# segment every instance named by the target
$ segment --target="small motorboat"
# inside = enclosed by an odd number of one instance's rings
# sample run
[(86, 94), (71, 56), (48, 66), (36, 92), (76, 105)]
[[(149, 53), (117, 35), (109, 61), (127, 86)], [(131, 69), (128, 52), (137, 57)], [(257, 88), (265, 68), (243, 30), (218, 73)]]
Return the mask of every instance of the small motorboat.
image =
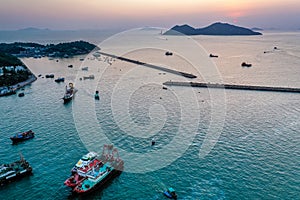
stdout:
[(34, 138), (34, 132), (31, 130), (29, 130), (29, 131), (21, 133), (17, 133), (15, 136), (11, 137), (10, 138), (14, 144), (19, 142)]
[(175, 191), (171, 186), (170, 188), (168, 188), (165, 192), (164, 190), (164, 195), (169, 198), (172, 199), (177, 199), (177, 195)]
[(60, 83), (60, 82), (64, 82), (65, 80), (65, 78), (61, 77), (60, 77), (56, 79), (55, 78), (55, 82)]
[(17, 95), (20, 97), (24, 97), (26, 95), (22, 92)]
[(96, 91), (94, 97), (96, 100), (100, 100), (99, 91)]
[(251, 67), (252, 65), (253, 64), (249, 64), (244, 62), (240, 65), (243, 67)]
[(91, 80), (95, 78), (95, 76), (93, 75), (88, 75), (90, 76), (85, 76), (84, 75), (83, 80), (90, 79)]
[(164, 54), (167, 56), (172, 56), (173, 54), (173, 53), (168, 51)]
[(214, 58), (218, 58), (218, 55), (216, 55), (210, 54), (209, 57)]
[(44, 77), (49, 78), (54, 78), (54, 74), (48, 74)]

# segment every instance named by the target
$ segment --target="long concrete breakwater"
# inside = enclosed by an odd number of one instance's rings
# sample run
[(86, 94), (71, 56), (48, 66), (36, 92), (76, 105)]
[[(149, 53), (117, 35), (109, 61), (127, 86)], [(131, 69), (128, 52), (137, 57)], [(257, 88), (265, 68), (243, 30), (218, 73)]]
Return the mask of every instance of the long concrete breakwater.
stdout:
[(99, 53), (103, 55), (107, 56), (123, 61), (135, 64), (140, 65), (151, 68), (166, 72), (171, 73), (177, 75), (183, 76), (184, 77), (194, 79), (192, 78), (197, 78), (197, 76), (192, 74), (175, 70), (155, 65), (142, 62), (119, 56), (118, 56), (111, 54), (103, 52), (100, 51)]
[(300, 88), (282, 87), (266, 86), (246, 85), (226, 84), (211, 83), (197, 82), (178, 82), (168, 81), (164, 83), (163, 84), (163, 85), (170, 86), (181, 86), (192, 87), (211, 88), (227, 89), (244, 90), (251, 90), (262, 91), (281, 92), (285, 92), (300, 93)]

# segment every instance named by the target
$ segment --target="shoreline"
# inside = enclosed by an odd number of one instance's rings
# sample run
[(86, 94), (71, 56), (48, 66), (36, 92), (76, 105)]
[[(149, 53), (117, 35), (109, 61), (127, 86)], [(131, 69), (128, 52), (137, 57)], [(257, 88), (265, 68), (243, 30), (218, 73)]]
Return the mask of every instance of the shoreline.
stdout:
[[(37, 78), (28, 68), (26, 69), (30, 71), (31, 75), (29, 75), (28, 79), (22, 82), (20, 82), (14, 85), (6, 86), (0, 88), (0, 97), (5, 96), (9, 96), (17, 93), (16, 92), (16, 91), (24, 87), (25, 86), (30, 84), (37, 80)], [(2, 94), (1, 91), (4, 88), (8, 88), (8, 91)]]

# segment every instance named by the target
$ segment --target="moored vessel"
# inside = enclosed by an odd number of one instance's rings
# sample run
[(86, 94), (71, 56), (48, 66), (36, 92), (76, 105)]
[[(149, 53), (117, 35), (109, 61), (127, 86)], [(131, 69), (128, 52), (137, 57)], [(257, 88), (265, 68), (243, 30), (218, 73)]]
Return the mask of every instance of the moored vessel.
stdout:
[(14, 162), (9, 164), (4, 164), (0, 165), (0, 186), (10, 182), (28, 175), (32, 174), (32, 168), (28, 162), (24, 159), (22, 155), (20, 155), (20, 160)]
[(60, 82), (64, 82), (65, 80), (65, 78), (61, 77), (60, 77), (56, 79), (55, 78), (55, 82), (60, 83)]
[(14, 136), (9, 138), (12, 140), (13, 144), (23, 141), (34, 138), (34, 132), (31, 130), (28, 131), (20, 133), (18, 133)]
[(96, 100), (100, 100), (99, 91), (96, 91), (94, 97)]
[(124, 163), (122, 159), (120, 159), (117, 149), (112, 146), (114, 145), (104, 145), (103, 150), (101, 157), (96, 159), (92, 162), (86, 166), (76, 170), (77, 172), (65, 182), (66, 186), (68, 180), (73, 182), (68, 186), (73, 188), (73, 192), (80, 194), (86, 194), (101, 188), (104, 184), (113, 179), (117, 176), (120, 175), (124, 168)]
[(78, 91), (74, 88), (73, 83), (69, 83), (69, 86), (70, 87), (66, 86), (66, 90), (63, 98), (62, 98), (64, 101), (64, 103), (67, 103), (73, 99), (74, 95), (74, 94)]
[(98, 157), (98, 154), (95, 152), (90, 152), (82, 156), (72, 169), (72, 173), (78, 172), (77, 171), (77, 169), (84, 167), (88, 165)]

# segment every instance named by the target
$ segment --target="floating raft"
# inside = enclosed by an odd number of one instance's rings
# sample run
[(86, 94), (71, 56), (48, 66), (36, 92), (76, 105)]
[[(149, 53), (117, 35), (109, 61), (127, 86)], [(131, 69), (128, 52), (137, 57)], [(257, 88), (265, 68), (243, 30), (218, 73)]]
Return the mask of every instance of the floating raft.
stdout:
[(175, 70), (169, 69), (164, 67), (158, 66), (155, 65), (142, 62), (119, 56), (114, 55), (112, 54), (101, 52), (99, 53), (106, 56), (107, 56), (127, 62), (135, 64), (140, 65), (151, 68), (163, 71), (177, 75), (183, 76), (184, 77), (194, 79), (192, 78), (197, 78), (197, 76), (188, 73)]
[(228, 89), (247, 90), (266, 91), (277, 92), (285, 92), (300, 93), (300, 88), (283, 87), (263, 86), (246, 85), (226, 84), (211, 83), (197, 82), (177, 82), (169, 81), (164, 83), (163, 84), (163, 85), (172, 86), (182, 86), (193, 87), (212, 88)]

